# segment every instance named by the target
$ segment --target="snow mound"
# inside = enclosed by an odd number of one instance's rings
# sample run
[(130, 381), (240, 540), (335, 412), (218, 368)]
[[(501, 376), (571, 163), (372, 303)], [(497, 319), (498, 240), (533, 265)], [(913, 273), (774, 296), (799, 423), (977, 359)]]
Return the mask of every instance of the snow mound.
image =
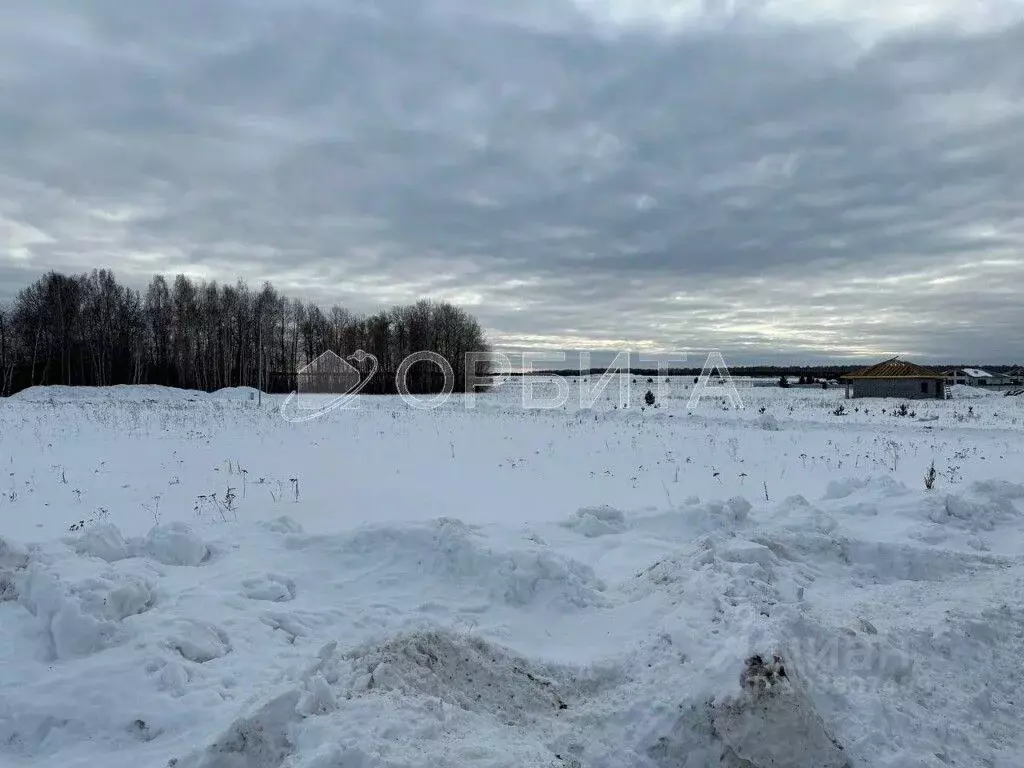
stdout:
[(31, 387), (11, 395), (9, 399), (32, 403), (45, 403), (50, 404), (102, 400), (118, 400), (124, 402), (193, 401), (206, 395), (198, 392), (157, 385), (119, 385), (100, 387), (80, 386), (49, 385)]
[(189, 661), (202, 664), (227, 655), (232, 649), (228, 636), (221, 628), (206, 622), (190, 619), (183, 619), (176, 623), (173, 634), (167, 641), (167, 646)]
[(577, 510), (568, 521), (564, 521), (561, 525), (582, 535), (591, 538), (605, 535), (623, 533), (628, 527), (623, 511), (607, 505), (593, 507), (584, 507)]
[(755, 419), (754, 422), (760, 429), (768, 431), (776, 431), (780, 430), (780, 425), (778, 420), (774, 415), (765, 413), (767, 414), (762, 414)]
[(401, 634), (380, 646), (367, 646), (351, 652), (344, 657), (351, 663), (350, 676), (345, 689), (352, 694), (367, 693), (375, 690), (396, 691), (409, 696), (426, 696), (475, 713), (485, 712), (507, 725), (522, 725), (540, 716), (556, 715), (569, 708), (571, 682), (565, 673), (534, 664), (482, 639), (470, 638), (439, 630), (426, 630)]
[(737, 765), (764, 768), (849, 768), (852, 764), (837, 741), (831, 736), (806, 695), (788, 674), (781, 658), (775, 654), (767, 661), (759, 655), (749, 658), (741, 679), (745, 694), (716, 704), (713, 709), (713, 722), (716, 734), (725, 747), (724, 755)]
[(340, 653), (337, 642), (328, 643), (292, 689), (276, 693), (252, 714), (240, 718), (209, 745), (174, 763), (179, 768), (278, 768), (292, 765), (303, 768), (385, 768), (392, 766), (457, 768), (465, 765), (522, 766), (579, 766), (556, 756), (545, 742), (553, 724), (567, 723), (578, 703), (619, 679), (600, 678), (566, 668), (536, 664), (494, 643), (441, 629), (422, 629), (389, 636), (379, 643), (368, 643)]
[(242, 586), (242, 595), (248, 599), (275, 602), (285, 602), (293, 600), (296, 594), (295, 582), (290, 578), (275, 574), (266, 574), (257, 578), (245, 580)]
[(770, 566), (778, 560), (767, 546), (759, 543), (737, 539), (731, 539), (720, 548), (720, 556), (723, 561), (737, 563), (759, 564), (765, 566)]
[(87, 656), (122, 643), (127, 639), (128, 633), (122, 623), (126, 618), (148, 612), (155, 604), (154, 589), (147, 579), (128, 573), (106, 573), (89, 577), (75, 583), (66, 583), (38, 564), (33, 564), (14, 581), (10, 599), (15, 599), (39, 621), (49, 641), (48, 656), (58, 660)]
[(109, 562), (113, 562), (125, 559), (131, 556), (130, 548), (117, 527), (108, 523), (102, 523), (87, 528), (78, 536), (66, 540), (75, 552), (81, 555), (96, 557)]
[(886, 584), (903, 581), (937, 582), (957, 575), (973, 573), (983, 569), (1005, 567), (1010, 563), (1005, 559), (1000, 557), (943, 550), (900, 543), (868, 541), (849, 537), (781, 532), (757, 537), (757, 542), (763, 544), (782, 560), (811, 564), (820, 572), (828, 570), (848, 570), (851, 576), (867, 583)]
[(829, 481), (822, 499), (827, 500), (835, 500), (847, 498), (859, 491), (870, 491), (882, 498), (896, 497), (907, 493), (909, 489), (903, 484), (888, 476), (884, 475), (879, 477), (857, 478), (850, 478)]
[(222, 388), (211, 393), (209, 397), (219, 399), (226, 400), (249, 401), (258, 399), (259, 392), (256, 388), (245, 386)]
[(261, 521), (259, 525), (269, 531), (280, 534), (299, 534), (303, 533), (303, 527), (296, 521), (288, 516), (281, 516), (269, 521)]
[(736, 538), (719, 541), (710, 536), (703, 536), (679, 554), (659, 560), (639, 573), (626, 587), (627, 591), (642, 594), (665, 591), (686, 603), (695, 616), (703, 614), (707, 620), (717, 623), (749, 623), (752, 616), (769, 616), (782, 599), (775, 573), (776, 555), (765, 545)]
[(154, 526), (144, 538), (126, 540), (119, 529), (113, 524), (103, 523), (85, 528), (81, 533), (64, 539), (68, 546), (79, 555), (98, 558), (110, 563), (134, 557), (147, 557), (166, 565), (197, 566), (207, 562), (211, 555), (209, 547), (185, 522), (174, 522), (164, 525)]
[(126, 638), (118, 622), (105, 613), (103, 596), (96, 594), (96, 584), (88, 584), (72, 590), (54, 576), (37, 566), (31, 566), (17, 586), (18, 600), (40, 623), (49, 641), (48, 657), (58, 660), (87, 656), (118, 644)]
[(933, 522), (951, 525), (973, 531), (992, 531), (998, 523), (1020, 514), (1008, 499), (1000, 499), (992, 501), (976, 501), (954, 494), (947, 494), (940, 503), (933, 505), (929, 513), (929, 519)]
[(997, 525), (1021, 517), (1021, 511), (1015, 503), (1024, 498), (1024, 485), (1003, 481), (985, 481), (972, 483), (966, 494), (947, 494), (939, 500), (930, 499), (927, 508), (928, 518), (933, 522), (973, 531), (992, 531)]
[(740, 677), (741, 693), (691, 705), (678, 720), (667, 735), (660, 736), (646, 751), (648, 758), (660, 768), (702, 768), (713, 765), (729, 768), (851, 768), (852, 764), (839, 743), (830, 733), (807, 694), (778, 654), (750, 656)]
[(91, 615), (112, 621), (119, 622), (126, 618), (146, 612), (155, 605), (155, 596), (153, 588), (148, 580), (132, 574), (111, 573), (89, 578), (70, 586), (68, 593), (78, 599), (84, 611)]
[(155, 602), (155, 596), (151, 585), (143, 580), (126, 579), (108, 592), (105, 602), (105, 609), (108, 616), (116, 620), (122, 620), (130, 616), (141, 614), (152, 608)]
[[(1020, 749), (1016, 734), (1020, 733), (1019, 693), (1024, 687), (1024, 667), (1019, 663), (1024, 651), (1024, 612), (1019, 605), (999, 605), (972, 611), (952, 610), (935, 626), (921, 626), (899, 638), (904, 644), (902, 651), (913, 660), (914, 674), (910, 677), (904, 701), (909, 702), (905, 713), (922, 724), (902, 745), (910, 755), (926, 753), (925, 745), (943, 743), (943, 765), (978, 765), (1015, 766), (1020, 764)], [(935, 721), (924, 704), (937, 696), (946, 701), (950, 712), (970, 713), (960, 724), (949, 737), (950, 722)], [(888, 766), (899, 768), (904, 764), (895, 759)], [(907, 762), (914, 766), (931, 764)]]
[(290, 547), (303, 547), (319, 540), (332, 551), (327, 556), (345, 558), (353, 568), (368, 565), (387, 574), (381, 581), (386, 584), (408, 581), (410, 569), (420, 574), (429, 574), (453, 585), (484, 591), (491, 601), (517, 607), (542, 604), (561, 609), (576, 609), (604, 604), (604, 584), (589, 566), (532, 541), (520, 548), (492, 549), (482, 534), (458, 520), (443, 518), (426, 525), (366, 528), (351, 535), (289, 542)]
[(696, 497), (688, 498), (685, 504), (670, 511), (649, 516), (635, 521), (634, 526), (660, 536), (689, 538), (709, 534), (718, 534), (736, 531), (744, 525), (752, 508), (751, 503), (742, 496), (735, 496), (726, 501), (716, 500), (702, 502)]
[(734, 496), (727, 501), (725, 506), (732, 520), (736, 522), (741, 522), (745, 521), (752, 507), (751, 503), (742, 496)]
[(973, 482), (970, 486), (970, 490), (975, 493), (988, 495), (996, 499), (1003, 500), (1017, 500), (1024, 499), (1024, 484), (1001, 480), (985, 480)]
[(251, 716), (240, 718), (233, 723), (228, 730), (211, 745), (197, 754), (171, 763), (178, 768), (274, 768), (281, 766), (293, 748), (289, 735), (289, 727), (297, 720), (296, 709), (300, 695), (298, 691), (289, 691), (272, 699)]
[(153, 527), (140, 547), (142, 553), (165, 565), (198, 566), (207, 561), (211, 554), (209, 549), (199, 536), (198, 537), (186, 523), (177, 522)]
[(25, 567), (28, 563), (28, 553), (19, 545), (7, 538), (0, 536), (0, 569), (16, 569)]

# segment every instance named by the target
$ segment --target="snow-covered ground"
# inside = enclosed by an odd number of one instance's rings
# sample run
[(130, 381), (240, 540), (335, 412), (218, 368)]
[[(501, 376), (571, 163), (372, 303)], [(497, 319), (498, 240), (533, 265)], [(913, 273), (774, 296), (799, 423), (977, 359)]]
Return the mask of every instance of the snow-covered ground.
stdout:
[[(843, 766), (1019, 768), (1024, 762), (1024, 558), (1024, 398), (958, 390), (953, 400), (910, 402), (842, 399), (841, 390), (742, 388), (743, 410), (709, 398), (689, 410), (692, 378), (657, 386), (637, 380), (628, 409), (602, 397), (593, 408), (578, 408), (578, 382), (564, 408), (525, 409), (519, 380), (468, 405), (456, 397), (436, 411), (416, 410), (398, 398), (370, 397), (301, 424), (281, 418), (281, 398), (251, 399), (248, 389), (206, 394), (157, 388), (35, 389), (0, 403), (0, 766), (235, 768), (329, 768), (506, 766), (510, 768), (802, 768)], [(656, 408), (641, 408), (646, 389), (662, 389)], [(923, 476), (934, 461), (935, 487), (926, 490)]]

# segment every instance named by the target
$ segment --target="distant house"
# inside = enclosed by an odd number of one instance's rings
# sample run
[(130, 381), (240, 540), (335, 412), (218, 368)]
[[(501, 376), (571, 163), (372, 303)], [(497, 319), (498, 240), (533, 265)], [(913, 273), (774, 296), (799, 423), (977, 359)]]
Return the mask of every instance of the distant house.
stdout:
[(955, 384), (980, 387), (991, 386), (998, 386), (1005, 383), (1005, 377), (1000, 374), (994, 374), (984, 370), (975, 368), (963, 368), (946, 372), (946, 382), (949, 387)]
[(1003, 374), (1004, 379), (1006, 384), (1013, 386), (1019, 386), (1024, 385), (1024, 368), (1019, 367), (1015, 367)]
[(894, 358), (842, 377), (845, 384), (847, 398), (872, 397), (891, 397), (905, 399), (946, 399), (945, 388), (946, 377), (944, 373)]

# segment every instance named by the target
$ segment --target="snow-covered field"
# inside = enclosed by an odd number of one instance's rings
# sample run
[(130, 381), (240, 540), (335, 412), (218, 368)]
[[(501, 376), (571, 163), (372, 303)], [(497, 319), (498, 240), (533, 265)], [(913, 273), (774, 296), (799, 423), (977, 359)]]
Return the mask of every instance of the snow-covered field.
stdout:
[[(261, 409), (245, 389), (206, 394), (153, 388), (35, 389), (0, 402), (0, 766), (235, 768), (333, 768), (506, 766), (510, 768), (829, 768), (842, 766), (1019, 768), (1024, 762), (1024, 399), (958, 390), (954, 400), (914, 402), (899, 416), (899, 401), (843, 400), (841, 390), (743, 388), (744, 410), (709, 399), (688, 410), (692, 379), (674, 379), (654, 408), (641, 408), (647, 380), (636, 381), (631, 407), (567, 405), (554, 410), (524, 409), (518, 381), (467, 405), (459, 398), (434, 411), (416, 410), (397, 398), (370, 397), (306, 423), (288, 423), (279, 413), (281, 398), (264, 397)], [(929, 491), (923, 477), (933, 461), (937, 478)]]

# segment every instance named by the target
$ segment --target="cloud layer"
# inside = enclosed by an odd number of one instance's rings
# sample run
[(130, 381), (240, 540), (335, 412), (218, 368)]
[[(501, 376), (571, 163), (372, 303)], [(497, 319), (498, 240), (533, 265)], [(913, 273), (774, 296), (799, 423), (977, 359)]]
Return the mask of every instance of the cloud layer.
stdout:
[(467, 304), (502, 348), (634, 348), (655, 352), (719, 348), (745, 357), (908, 354), (928, 358), (1024, 361), (1024, 3), (1019, 0), (907, 2), (823, 0), (494, 0), (352, 0), (136, 0), (7, 0), (0, 32), (0, 296), (9, 296), (44, 270), (109, 266), (130, 283), (162, 270), (257, 284), (267, 278), (288, 293), (362, 310), (428, 295)]

